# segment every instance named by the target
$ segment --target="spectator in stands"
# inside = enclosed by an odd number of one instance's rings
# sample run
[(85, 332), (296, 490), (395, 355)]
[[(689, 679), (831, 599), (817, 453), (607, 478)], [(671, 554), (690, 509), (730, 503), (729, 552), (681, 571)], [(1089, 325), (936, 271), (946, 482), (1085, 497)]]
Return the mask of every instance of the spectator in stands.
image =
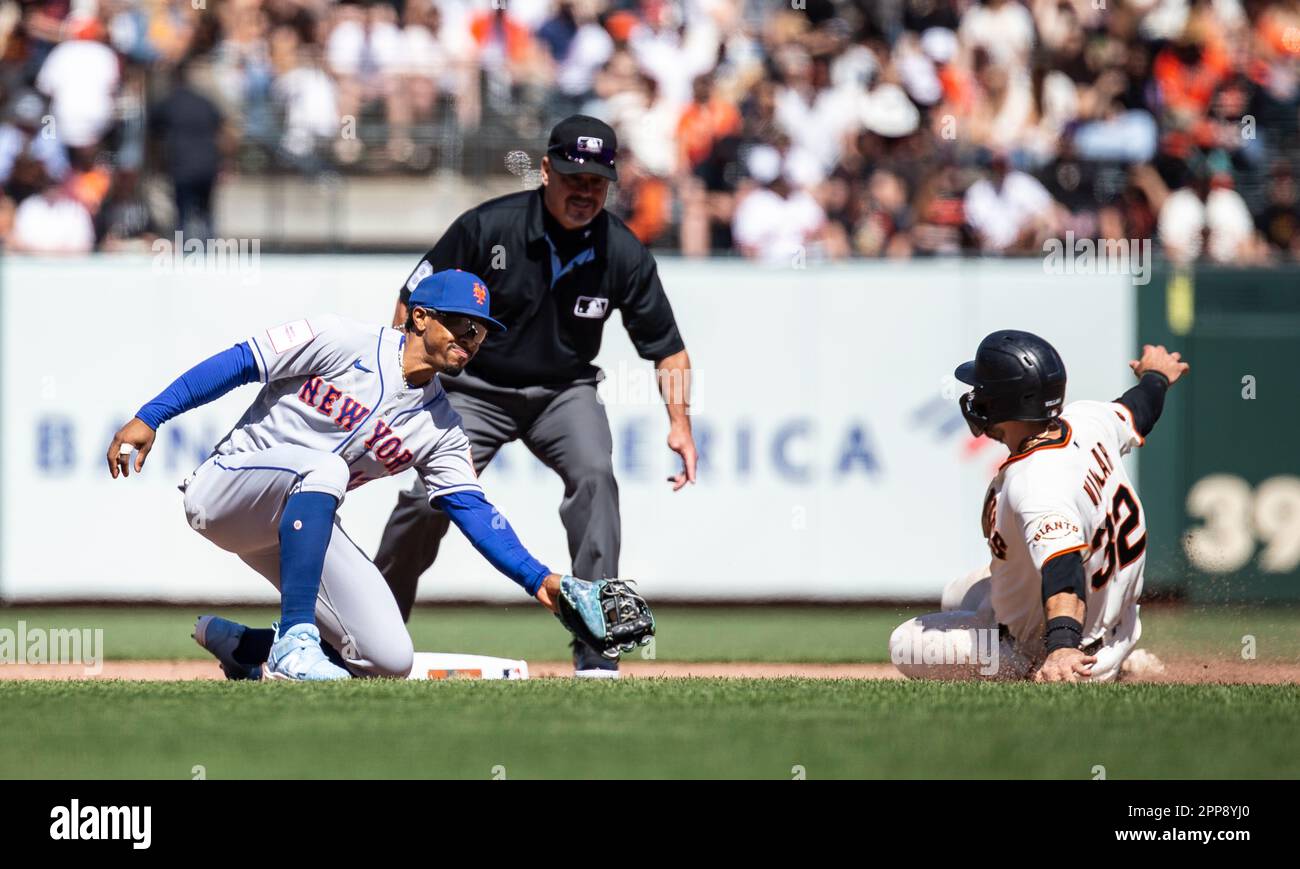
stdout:
[(1176, 41), (1162, 49), (1156, 56), (1152, 70), (1162, 107), (1168, 115), (1167, 121), (1176, 129), (1189, 129), (1208, 109), (1219, 85), (1231, 70), (1227, 48), (1206, 15), (1189, 16), (1187, 25)]
[[(409, 133), (410, 119), (409, 106), (402, 99), (400, 71), (403, 64), (401, 32), (397, 25), (395, 8), (387, 3), (377, 3), (364, 7), (358, 4), (345, 3), (337, 6), (325, 49), (326, 65), (335, 82), (339, 114), (354, 127), (359, 126), (364, 108), (373, 103), (383, 103), (386, 122), (388, 156), (391, 161), (401, 163), (409, 159), (413, 148)], [(335, 156), (344, 164), (357, 162), (362, 157), (363, 143), (359, 135), (342, 135), (335, 140)]]
[(309, 171), (317, 171), (323, 168), (320, 155), (322, 150), (346, 136), (352, 138), (359, 134), (354, 124), (344, 131), (338, 108), (336, 84), (323, 66), (319, 46), (301, 42), (298, 34), (292, 27), (280, 26), (271, 33), (271, 55), (276, 74), (272, 94), (283, 115), (283, 130), (280, 145), (289, 161)]
[(593, 0), (564, 0), (558, 4), (554, 15), (538, 29), (538, 38), (545, 45), (552, 64), (553, 92), (546, 111), (550, 117), (564, 117), (582, 110), (585, 104), (593, 95), (594, 78), (598, 70), (607, 62), (614, 50), (614, 40), (597, 18), (598, 3)]
[(636, 87), (620, 94), (608, 103), (608, 117), (624, 143), (630, 148), (646, 171), (663, 178), (671, 177), (676, 173), (678, 154), (674, 135), (681, 107), (667, 99), (660, 91), (657, 81), (648, 75), (640, 74)]
[(908, 240), (912, 249), (918, 253), (938, 255), (958, 255), (966, 246), (966, 221), (959, 174), (953, 165), (943, 165), (922, 181), (913, 203), (912, 211), (915, 216), (915, 223)]
[(1277, 252), (1292, 259), (1300, 260), (1300, 200), (1298, 200), (1295, 177), (1290, 167), (1284, 164), (1280, 164), (1272, 170), (1268, 186), (1268, 204), (1258, 218), (1257, 226), (1267, 243)]
[(769, 81), (759, 81), (747, 104), (751, 117), (747, 120), (731, 101), (722, 96), (710, 77), (702, 76), (696, 79), (692, 104), (685, 109), (678, 123), (678, 142), (681, 149), (675, 186), (681, 203), (680, 246), (685, 256), (704, 256), (713, 251), (730, 251), (733, 247), (731, 232), (737, 182), (742, 173), (740, 149), (745, 138), (762, 140), (775, 134), (774, 111), (774, 89)]
[(0, 186), (7, 185), (15, 162), (20, 156), (28, 156), (40, 162), (51, 179), (62, 180), (68, 172), (68, 162), (65, 148), (59, 140), (56, 125), (46, 122), (45, 102), (36, 92), (25, 90), (16, 95), (7, 108), (5, 122), (0, 127)]
[(152, 242), (157, 236), (154, 230), (153, 219), (140, 187), (138, 173), (131, 170), (118, 171), (113, 180), (113, 187), (103, 205), (97, 223), (100, 246), (103, 250), (113, 252), (134, 252), (139, 253), (149, 250)]
[(619, 183), (615, 189), (616, 199), (611, 208), (627, 225), (640, 242), (648, 247), (663, 237), (671, 216), (671, 192), (665, 179), (647, 170), (630, 148), (624, 145), (619, 152)]
[(982, 253), (1040, 253), (1043, 241), (1054, 234), (1058, 215), (1056, 205), (1051, 196), (1039, 181), (1027, 173), (1010, 169), (1006, 153), (995, 152), (990, 159), (986, 175), (973, 183), (965, 193), (963, 211)]
[(1170, 259), (1182, 263), (1194, 261), (1203, 255), (1215, 262), (1245, 264), (1260, 261), (1266, 254), (1266, 248), (1259, 243), (1249, 211), (1241, 197), (1234, 189), (1226, 158), (1220, 156), (1201, 174), (1194, 174), (1184, 166), (1181, 171), (1182, 184), (1171, 190), (1163, 187), (1160, 177), (1154, 172), (1146, 173), (1147, 184), (1155, 190), (1153, 199), (1158, 211), (1158, 229), (1160, 241)]
[(679, 171), (692, 173), (710, 156), (719, 140), (739, 134), (741, 127), (740, 113), (734, 104), (720, 95), (714, 87), (712, 77), (707, 75), (698, 76), (693, 85), (691, 101), (682, 112), (676, 124), (675, 137), (679, 152), (677, 164)]
[(833, 245), (828, 243), (832, 229), (820, 204), (806, 190), (796, 189), (785, 174), (787, 167), (780, 151), (770, 145), (754, 147), (747, 159), (747, 168), (754, 187), (739, 198), (735, 213), (732, 232), (736, 245), (745, 256), (772, 265), (802, 267), (807, 261), (821, 259), (839, 252)]
[(688, 20), (683, 7), (667, 1), (643, 4), (641, 22), (630, 34), (629, 47), (639, 67), (656, 81), (659, 91), (668, 105), (680, 108), (690, 100), (694, 80), (713, 69), (717, 62), (719, 46), (719, 33), (712, 19), (706, 14), (696, 14)]
[(275, 72), (272, 64), (269, 37), (269, 17), (258, 0), (232, 0), (215, 9), (221, 23), (221, 31), (212, 55), (214, 90), (220, 101), (219, 109), (244, 139), (266, 151), (274, 150), (276, 139), (276, 121), (272, 98), (272, 88)]
[(969, 121), (969, 134), (973, 143), (989, 149), (1014, 153), (1020, 164), (1019, 153), (1030, 144), (1030, 130), (1033, 118), (1033, 97), (1030, 80), (1024, 68), (998, 64), (991, 55), (979, 49), (974, 56), (974, 71), (977, 93)]
[(23, 199), (14, 212), (12, 229), (6, 241), (6, 248), (9, 252), (49, 255), (90, 253), (94, 248), (96, 240), (95, 228), (90, 214), (81, 203), (67, 193), (62, 185), (45, 175), (41, 164), (31, 161), (39, 177), (37, 192)]
[(479, 116), (478, 74), (473, 64), (470, 40), (463, 31), (445, 22), (442, 8), (433, 0), (409, 0), (405, 6), (400, 48), (392, 70), (398, 77), (399, 99), (390, 109), (396, 124), (417, 124), (433, 122), (439, 97), (444, 94), (452, 98), (457, 122), (463, 130), (471, 130), (477, 125)]
[(478, 62), (485, 75), (488, 89), (485, 98), (491, 100), (498, 114), (509, 115), (512, 102), (520, 95), (521, 90), (542, 87), (549, 66), (544, 53), (526, 24), (512, 13), (506, 3), (477, 11), (471, 15), (469, 25), (470, 34), (477, 51)]
[(69, 171), (62, 183), (62, 192), (79, 202), (87, 211), (93, 219), (97, 217), (112, 184), (113, 172), (106, 159), (91, 148), (71, 149)]
[(882, 168), (872, 173), (862, 194), (858, 218), (853, 228), (852, 242), (854, 251), (860, 255), (874, 257), (908, 258), (913, 254), (913, 245), (909, 234), (912, 224), (912, 217), (906, 182), (896, 174)]
[(855, 131), (860, 122), (858, 110), (859, 96), (852, 86), (833, 87), (830, 78), (830, 65), (824, 58), (812, 59), (802, 47), (790, 46), (778, 58), (783, 80), (776, 93), (776, 121), (782, 131), (790, 140), (799, 160), (812, 160), (821, 178), (828, 176), (842, 155), (846, 136)]
[[(52, 51), (64, 38), (64, 27), (73, 5), (71, 0), (28, 0), (22, 4), (21, 39), (24, 43), (26, 65), (22, 72), (22, 78), (29, 82), (35, 78)], [(6, 4), (6, 9), (10, 8), (15, 4)]]
[(993, 64), (1009, 71), (1027, 71), (1030, 52), (1034, 48), (1036, 33), (1034, 20), (1028, 9), (1016, 0), (980, 0), (977, 4), (971, 5), (961, 17), (958, 33), (964, 46), (970, 50), (983, 50), (989, 55)]
[(150, 129), (161, 145), (164, 165), (173, 190), (176, 211), (175, 228), (189, 238), (210, 238), (216, 235), (212, 210), (213, 191), (221, 166), (224, 131), (224, 120), (216, 105), (193, 86), (188, 77), (189, 66), (181, 65), (175, 69), (171, 91), (150, 111)]
[(54, 47), (42, 65), (36, 79), (36, 88), (50, 98), (52, 114), (59, 139), (70, 148), (94, 147), (99, 145), (113, 122), (114, 103), (120, 80), (119, 62), (116, 53), (106, 43), (105, 27), (94, 16), (69, 20), (68, 25), (70, 38)]

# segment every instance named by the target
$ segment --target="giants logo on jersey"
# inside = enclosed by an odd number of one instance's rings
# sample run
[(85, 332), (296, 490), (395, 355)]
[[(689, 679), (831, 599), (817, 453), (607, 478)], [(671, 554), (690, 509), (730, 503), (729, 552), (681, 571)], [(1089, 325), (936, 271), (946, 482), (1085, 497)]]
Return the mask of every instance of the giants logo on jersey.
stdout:
[(1031, 528), (1030, 544), (1035, 544), (1045, 540), (1052, 540), (1080, 536), (1082, 531), (1078, 523), (1059, 513), (1050, 513), (1038, 519)]

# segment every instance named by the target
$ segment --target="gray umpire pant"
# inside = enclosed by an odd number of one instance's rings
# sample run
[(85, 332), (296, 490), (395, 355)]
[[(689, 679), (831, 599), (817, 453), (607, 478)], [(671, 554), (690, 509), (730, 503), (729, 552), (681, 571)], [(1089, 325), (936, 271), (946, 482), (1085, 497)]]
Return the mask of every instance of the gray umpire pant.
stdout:
[[(556, 387), (501, 388), (466, 374), (442, 379), (452, 407), (461, 415), (477, 471), (480, 475), (503, 444), (519, 439), (564, 481), (564, 496), (558, 512), (567, 533), (572, 575), (591, 580), (617, 577), (621, 535), (617, 485), (612, 465), (612, 437), (608, 419), (593, 382), (582, 382)], [(433, 564), (451, 521), (447, 514), (430, 506), (423, 483), (417, 479), (414, 487), (401, 493), (384, 531), (374, 561), (394, 594), (404, 620), (409, 620), (420, 576)]]

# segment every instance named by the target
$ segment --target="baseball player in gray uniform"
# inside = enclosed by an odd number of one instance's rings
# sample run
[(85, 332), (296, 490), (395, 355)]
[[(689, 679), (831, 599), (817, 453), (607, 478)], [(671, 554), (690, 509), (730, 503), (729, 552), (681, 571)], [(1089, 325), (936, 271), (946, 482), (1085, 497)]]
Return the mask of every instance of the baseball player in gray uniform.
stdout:
[[(604, 210), (608, 186), (617, 179), (615, 130), (595, 118), (576, 114), (554, 126), (542, 164), (542, 186), (493, 199), (460, 215), (418, 264), (401, 290), (393, 322), (407, 318), (409, 292), (427, 275), (444, 268), (465, 267), (486, 277), (496, 303), (495, 312), (510, 332), (493, 337), (463, 373), (445, 382), (450, 402), (462, 418), (481, 474), (505, 444), (518, 440), (562, 479), (565, 491), (558, 511), (566, 532), (573, 572), (596, 580), (617, 576), (622, 539), (618, 487), (613, 466), (613, 440), (606, 411), (596, 389), (602, 372), (595, 364), (606, 321), (617, 311), (639, 356), (653, 362), (669, 422), (667, 446), (681, 457), (681, 471), (668, 478), (675, 491), (695, 482), (697, 455), (689, 413), (691, 363), (652, 255), (621, 220)], [(417, 482), (400, 496), (374, 556), (405, 616), (410, 614), (421, 575), (433, 565), (452, 520)], [(579, 676), (617, 677), (617, 661), (575, 642), (574, 669)]]
[[(243, 383), (262, 382), (262, 390), (242, 418), (181, 486), (189, 524), (213, 543), (237, 555), (281, 591), (281, 618), (271, 629), (255, 629), (210, 615), (197, 622), (194, 638), (217, 657), (228, 677), (327, 680), (361, 676), (406, 677), (412, 666), (413, 647), (397, 604), (379, 571), (338, 525), (336, 510), (348, 491), (369, 481), (415, 468), (429, 494), (489, 561), (574, 628), (563, 612), (566, 598), (583, 610), (599, 639), (605, 633), (599, 619), (600, 585), (552, 573), (524, 548), (509, 525), (483, 497), (459, 415), (451, 407), (437, 375), (457, 372), (475, 355), (487, 331), (505, 329), (490, 316), (490, 296), (483, 281), (467, 271), (447, 270), (429, 276), (413, 289), (405, 329), (365, 325), (327, 314), (273, 327), (197, 365), (142, 408), (114, 437), (106, 458), (113, 478), (141, 471), (160, 425), (178, 414), (211, 401)], [(654, 626), (647, 609), (644, 624), (629, 627), (623, 641), (646, 641)]]

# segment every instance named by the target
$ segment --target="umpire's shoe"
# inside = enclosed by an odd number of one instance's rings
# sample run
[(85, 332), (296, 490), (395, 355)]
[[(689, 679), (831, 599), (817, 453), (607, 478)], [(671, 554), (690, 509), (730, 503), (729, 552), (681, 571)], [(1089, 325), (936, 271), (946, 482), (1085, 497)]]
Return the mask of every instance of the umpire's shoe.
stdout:
[(619, 663), (617, 658), (613, 659), (606, 658), (599, 651), (587, 644), (575, 638), (572, 642), (575, 676), (581, 678), (619, 678)]

